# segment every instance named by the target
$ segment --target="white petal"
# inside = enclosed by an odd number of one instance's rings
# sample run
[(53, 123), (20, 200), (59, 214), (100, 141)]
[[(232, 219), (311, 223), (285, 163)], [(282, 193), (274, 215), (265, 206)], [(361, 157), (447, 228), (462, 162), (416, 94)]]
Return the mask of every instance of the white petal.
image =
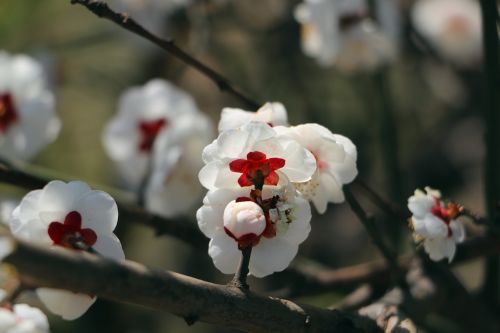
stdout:
[(15, 246), (11, 238), (1, 236), (0, 239), (0, 261), (1, 261), (13, 251)]
[(36, 332), (40, 332), (39, 330), (46, 332), (50, 331), (49, 330), (49, 325), (48, 320), (44, 313), (40, 309), (30, 306), (26, 304), (14, 304), (13, 309), (14, 313), (19, 317), (32, 323), (36, 328)]
[(425, 222), (425, 227), (430, 238), (439, 237), (447, 237), (448, 233), (448, 226), (439, 218), (431, 214), (428, 214), (424, 220)]
[(47, 308), (53, 313), (59, 315), (64, 319), (69, 320), (73, 320), (84, 314), (92, 304), (96, 301), (96, 297), (92, 297), (88, 295), (75, 293), (69, 291), (46, 288), (38, 288), (36, 291), (37, 295)]
[(429, 254), (430, 258), (435, 261), (438, 261), (444, 258), (448, 258), (448, 261), (451, 262), (454, 256), (456, 249), (456, 244), (452, 238), (428, 238), (430, 239), (425, 239), (424, 243), (424, 247), (425, 251)]
[(82, 217), (82, 227), (92, 229), (98, 234), (110, 234), (115, 229), (118, 219), (118, 209), (115, 200), (107, 193), (100, 191), (91, 191), (80, 198), (78, 205), (78, 210)]
[(119, 261), (125, 260), (125, 257), (122, 246), (119, 239), (113, 234), (105, 235), (107, 234), (99, 234), (96, 242), (93, 246), (94, 250), (95, 250), (105, 257)]
[(218, 125), (218, 131), (223, 132), (231, 129), (235, 129), (240, 127), (249, 122), (252, 118), (252, 113), (250, 112), (235, 108), (224, 108), (221, 113), (221, 118)]
[(411, 196), (408, 200), (408, 207), (409, 209), (415, 217), (419, 218), (423, 218), (428, 214), (430, 213), (432, 208), (435, 204), (435, 200), (432, 197), (428, 196)]
[(310, 180), (312, 176), (316, 170), (316, 161), (314, 157), (311, 152), (304, 148), (296, 142), (292, 141), (287, 144), (283, 153), (286, 162), (284, 167), (279, 170), (286, 174), (290, 181), (295, 182), (304, 182)]
[(293, 221), (289, 225), (287, 232), (279, 237), (283, 239), (292, 244), (299, 244), (306, 240), (311, 230), (310, 221), (312, 216), (311, 213), (311, 209), (308, 201), (300, 197), (296, 197), (294, 204), (293, 217)]
[(43, 189), (39, 201), (40, 210), (48, 212), (52, 211), (59, 212), (69, 212), (77, 208), (76, 204), (79, 199), (91, 191), (90, 187), (86, 183), (79, 181), (72, 181), (68, 183), (56, 180), (48, 183)]
[(464, 226), (461, 221), (457, 220), (451, 220), (450, 223), (450, 227), (452, 231), (452, 235), (454, 240), (456, 243), (460, 243), (464, 241), (466, 236), (465, 230)]
[(262, 238), (258, 245), (253, 248), (250, 261), (249, 269), (251, 274), (260, 278), (272, 274), (272, 273), (281, 271), (288, 267), (290, 263), (297, 253), (299, 245), (291, 243), (280, 237), (276, 237), (271, 239)]
[(232, 274), (236, 272), (240, 259), (242, 253), (238, 249), (236, 241), (231, 238), (224, 233), (219, 231), (211, 240), (209, 244), (209, 248), (208, 252), (213, 261), (215, 266), (224, 274)]
[(323, 188), (323, 193), (325, 194), (328, 201), (334, 203), (342, 203), (345, 199), (341, 184), (333, 177), (329, 174), (324, 174), (320, 174), (319, 181), (319, 187)]
[(34, 190), (25, 195), (19, 204), (14, 210), (11, 215), (10, 224), (11, 228), (15, 229), (19, 226), (13, 225), (12, 219), (15, 218), (17, 223), (21, 223), (25, 221), (38, 218), (39, 201), (41, 196), (42, 190)]

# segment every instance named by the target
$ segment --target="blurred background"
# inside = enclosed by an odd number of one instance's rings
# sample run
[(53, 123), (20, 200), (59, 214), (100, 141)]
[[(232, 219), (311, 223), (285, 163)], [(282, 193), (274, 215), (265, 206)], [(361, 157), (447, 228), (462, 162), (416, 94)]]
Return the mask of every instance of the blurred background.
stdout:
[[(223, 74), (249, 95), (260, 102), (281, 101), (289, 111), (289, 123), (317, 122), (340, 134), (347, 136), (357, 145), (359, 178), (386, 199), (405, 208), (407, 199), (417, 187), (433, 186), (477, 214), (484, 214), (482, 177), (483, 131), (480, 111), (481, 95), (480, 60), (464, 66), (446, 58), (419, 34), (410, 17), (414, 1), (394, 1), (398, 14), (398, 35), (392, 60), (374, 70), (343, 69), (337, 64), (324, 66), (302, 52), (301, 43), (304, 33), (294, 14), (299, 1), (279, 0), (207, 0), (162, 7), (155, 1), (131, 1), (108, 1), (113, 8), (124, 8), (129, 14), (161, 36), (171, 36), (179, 46)], [(0, 48), (10, 53), (27, 53), (44, 64), (57, 99), (57, 112), (62, 121), (62, 130), (57, 140), (43, 151), (27, 168), (52, 178), (85, 180), (96, 188), (108, 191), (125, 201), (133, 198), (124, 189), (112, 163), (105, 153), (101, 141), (102, 129), (117, 110), (117, 98), (127, 87), (141, 85), (153, 78), (165, 78), (192, 95), (201, 110), (217, 124), (222, 107), (245, 107), (231, 96), (220, 92), (210, 80), (154, 46), (108, 21), (99, 19), (82, 7), (71, 5), (69, 0), (0, 0)], [(315, 260), (315, 265), (334, 268), (347, 266), (379, 258), (378, 251), (346, 204), (330, 205), (326, 215), (313, 217), (311, 236), (300, 246), (299, 255)], [(166, 313), (99, 299), (84, 316), (68, 323), (54, 316), (49, 317), (52, 332), (235, 332), (201, 323), (190, 327), (181, 319)], [(141, 226), (119, 223), (117, 231), (128, 259), (220, 283), (226, 283), (232, 277), (219, 274), (208, 255), (200, 254), (181, 241), (168, 237), (155, 237), (153, 231)], [(404, 253), (412, 251), (411, 235), (406, 228), (406, 221), (391, 221), (359, 194), (367, 210), (377, 215), (390, 241)], [(471, 291), (478, 288), (482, 278), (482, 261), (478, 260), (453, 268), (457, 275)], [(343, 294), (333, 291), (325, 295), (298, 299), (311, 304), (329, 306), (342, 299)], [(265, 293), (279, 289), (274, 276), (261, 280), (251, 279), (252, 289)], [(1, 186), (2, 195), (24, 195), (18, 189)], [(195, 224), (195, 208), (190, 216)]]

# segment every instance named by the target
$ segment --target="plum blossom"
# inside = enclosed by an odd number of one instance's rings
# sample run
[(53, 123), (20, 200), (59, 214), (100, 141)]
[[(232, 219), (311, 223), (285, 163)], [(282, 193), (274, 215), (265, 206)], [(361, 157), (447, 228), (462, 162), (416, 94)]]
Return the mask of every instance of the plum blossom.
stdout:
[(49, 324), (47, 318), (39, 309), (30, 306), (26, 304), (15, 304), (12, 308), (0, 307), (0, 332), (5, 333), (50, 333)]
[(260, 121), (266, 123), (272, 127), (275, 126), (288, 126), (288, 120), (287, 112), (283, 104), (276, 102), (269, 102), (265, 104), (255, 112), (246, 111), (235, 108), (224, 108), (222, 111), (218, 127), (219, 132), (225, 131), (238, 128), (252, 121)]
[(255, 186), (257, 188), (263, 185), (277, 185), (281, 178), (294, 182), (304, 182), (310, 180), (316, 169), (316, 162), (313, 155), (298, 143), (291, 139), (284, 136), (279, 136), (275, 130), (265, 123), (253, 121), (241, 127), (223, 132), (215, 140), (203, 150), (203, 159), (206, 164), (199, 173), (199, 180), (204, 187), (210, 190), (214, 190), (218, 188), (225, 188)]
[(411, 17), (415, 28), (442, 56), (458, 66), (467, 67), (472, 67), (480, 63), (482, 56), (482, 26), (479, 1), (471, 0), (418, 0), (412, 8)]
[(305, 54), (316, 59), (323, 66), (335, 65), (340, 71), (347, 72), (370, 71), (392, 62), (396, 55), (396, 46), (399, 35), (399, 17), (396, 6), (393, 0), (382, 0), (377, 2), (377, 14), (381, 22), (379, 26), (369, 19), (366, 1), (362, 0), (305, 0), (296, 7), (295, 15), (296, 19), (301, 25), (301, 36), (302, 48)]
[(25, 55), (12, 55), (0, 50), (0, 155), (11, 160), (29, 160), (39, 152), (47, 145), (56, 139), (60, 129), (60, 122), (55, 113), (55, 100), (52, 92), (48, 90), (48, 85), (42, 65), (35, 60)]
[(154, 147), (152, 172), (145, 191), (145, 202), (148, 209), (163, 216), (170, 217), (190, 212), (194, 204), (201, 202), (204, 190), (198, 181), (197, 176), (204, 164), (201, 156), (204, 147), (212, 141), (214, 136), (214, 130), (211, 121), (204, 115), (200, 113), (189, 113), (176, 118), (176, 126), (170, 130), (163, 133), (159, 136)]
[(344, 201), (344, 195), (342, 190), (342, 186), (353, 181), (357, 174), (357, 168), (356, 164), (357, 156), (357, 149), (350, 139), (344, 136), (338, 134), (334, 134), (326, 128), (318, 124), (310, 123), (288, 128), (282, 127), (277, 127), (276, 131), (280, 134), (287, 136), (301, 144), (305, 148), (312, 153), (315, 158), (317, 167), (312, 179), (306, 182), (294, 184), (297, 190), (307, 199), (313, 202), (317, 211), (322, 215), (326, 210), (328, 202), (339, 203)]
[(138, 187), (148, 171), (150, 161), (156, 138), (164, 132), (174, 131), (183, 114), (198, 114), (198, 109), (192, 97), (165, 80), (155, 79), (150, 81), (141, 87), (133, 87), (126, 90), (120, 97), (117, 115), (112, 119), (105, 129), (102, 139), (106, 152), (116, 164), (126, 182), (132, 187)]
[(450, 263), (455, 255), (456, 243), (461, 243), (465, 238), (465, 232), (463, 224), (457, 218), (461, 211), (461, 206), (451, 202), (446, 203), (441, 200), (441, 194), (439, 191), (426, 187), (424, 192), (418, 189), (415, 192), (408, 200), (408, 208), (413, 214), (409, 221), (410, 225), (414, 232), (414, 236), (417, 241), (423, 241), (424, 248), (432, 260), (437, 261), (447, 257)]
[(262, 192), (246, 187), (236, 187), (210, 190), (204, 199), (204, 204), (197, 212), (198, 225), (203, 233), (211, 239), (209, 245), (209, 253), (215, 265), (222, 273), (231, 274), (237, 271), (240, 258), (240, 250), (248, 246), (253, 247), (249, 265), (249, 273), (257, 277), (262, 277), (285, 269), (297, 253), (299, 244), (306, 239), (310, 231), (311, 210), (309, 204), (290, 184), (286, 185), (286, 180), (282, 179), (278, 185), (264, 185)]
[[(57, 246), (79, 251), (94, 251), (100, 255), (119, 261), (124, 260), (124, 254), (119, 240), (113, 232), (116, 226), (118, 218), (118, 211), (117, 206), (113, 198), (105, 192), (92, 190), (87, 184), (79, 181), (72, 181), (67, 183), (60, 181), (51, 181), (42, 189), (29, 192), (15, 209), (12, 214), (10, 221), (10, 228), (15, 237), (43, 245), (55, 247)], [(94, 296), (47, 288), (38, 288), (35, 292), (48, 309), (68, 320), (78, 318), (97, 300)]]

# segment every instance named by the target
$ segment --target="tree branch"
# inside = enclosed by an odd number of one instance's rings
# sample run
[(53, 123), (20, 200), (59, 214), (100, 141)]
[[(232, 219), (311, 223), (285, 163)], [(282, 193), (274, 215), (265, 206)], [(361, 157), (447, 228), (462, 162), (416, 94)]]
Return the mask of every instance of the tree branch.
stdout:
[(319, 332), (331, 333), (340, 332), (381, 332), (374, 322), (362, 316), (336, 310), (328, 310), (294, 303), (287, 300), (262, 296), (249, 292), (244, 292), (237, 288), (213, 284), (177, 273), (148, 268), (140, 264), (131, 262), (119, 263), (83, 252), (69, 251), (65, 249), (39, 247), (18, 240), (16, 250), (4, 260), (17, 268), (23, 280), (31, 285), (62, 289), (96, 295), (111, 300), (144, 306), (152, 309), (166, 311), (182, 317), (190, 324), (200, 321), (251, 332)]
[(191, 56), (176, 45), (172, 39), (163, 39), (155, 35), (148, 31), (126, 14), (122, 13), (118, 13), (110, 9), (108, 5), (103, 1), (91, 0), (71, 0), (71, 4), (78, 4), (84, 6), (98, 17), (107, 19), (127, 30), (151, 42), (169, 53), (181, 61), (204, 75), (215, 83), (219, 89), (233, 96), (249, 107), (255, 109), (259, 107), (260, 103), (256, 102), (234, 87), (230, 81), (214, 70)]

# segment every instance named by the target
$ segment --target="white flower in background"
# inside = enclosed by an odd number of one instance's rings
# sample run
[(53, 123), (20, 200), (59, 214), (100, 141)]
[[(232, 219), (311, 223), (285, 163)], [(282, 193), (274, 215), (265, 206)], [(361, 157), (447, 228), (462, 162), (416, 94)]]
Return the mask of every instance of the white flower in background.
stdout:
[(198, 225), (204, 234), (211, 239), (209, 245), (209, 253), (216, 267), (225, 274), (236, 273), (241, 256), (240, 249), (252, 245), (252, 250), (249, 266), (249, 273), (257, 277), (263, 277), (276, 272), (284, 270), (290, 263), (297, 253), (299, 244), (306, 239), (310, 231), (310, 225), (311, 213), (309, 204), (305, 199), (283, 180), (276, 186), (264, 186), (261, 198), (256, 202), (255, 191), (247, 187), (243, 188), (219, 189), (209, 191), (204, 200), (204, 204), (197, 212)]
[(10, 237), (6, 236), (0, 235), (0, 262), (6, 257), (11, 254), (15, 247), (15, 245), (13, 241)]
[(288, 128), (282, 127), (276, 127), (276, 131), (281, 135), (287, 136), (301, 144), (303, 147), (310, 151), (315, 158), (317, 167), (312, 179), (306, 182), (294, 184), (296, 188), (307, 199), (313, 202), (318, 212), (322, 215), (326, 210), (328, 202), (339, 203), (344, 201), (344, 195), (342, 190), (342, 186), (353, 181), (357, 174), (357, 168), (356, 164), (357, 156), (357, 149), (350, 139), (341, 135), (335, 134), (323, 126), (316, 124), (305, 124)]
[(305, 54), (316, 59), (322, 65), (327, 66), (334, 65), (339, 69), (346, 72), (366, 71), (375, 69), (392, 61), (396, 54), (396, 46), (399, 35), (399, 16), (396, 5), (393, 0), (382, 0), (377, 3), (377, 11), (381, 24), (376, 26), (368, 17), (368, 11), (366, 1), (362, 0), (306, 0), (297, 6), (294, 16), (301, 25), (301, 36), (302, 48)]
[(482, 28), (479, 2), (474, 0), (418, 0), (412, 8), (411, 17), (415, 28), (442, 56), (458, 66), (470, 67), (480, 63), (482, 56)]
[(48, 320), (44, 313), (38, 309), (25, 304), (15, 304), (11, 309), (0, 307), (0, 333), (48, 333), (50, 332)]
[(8, 222), (13, 211), (17, 206), (19, 204), (19, 200), (8, 197), (2, 197), (4, 198), (0, 198), (0, 223), (4, 224), (8, 224)]
[(275, 126), (288, 126), (288, 120), (287, 112), (283, 104), (276, 102), (268, 102), (255, 112), (247, 111), (235, 108), (225, 108), (222, 110), (221, 117), (218, 127), (218, 131), (221, 132), (238, 128), (252, 121), (258, 121), (266, 123), (272, 127)]
[[(124, 254), (120, 242), (113, 232), (116, 226), (118, 218), (118, 211), (117, 206), (113, 198), (105, 192), (92, 190), (87, 184), (79, 181), (74, 181), (67, 183), (60, 181), (51, 181), (42, 189), (29, 192), (22, 200), (13, 212), (10, 222), (11, 231), (15, 236), (28, 241), (48, 246), (59, 246), (74, 250), (93, 250), (102, 256), (117, 260), (124, 260)], [(44, 288), (38, 288), (36, 293), (49, 310), (69, 320), (79, 317), (95, 302), (96, 298), (90, 295), (73, 293), (67, 291)]]
[(161, 134), (158, 138), (154, 148), (152, 173), (145, 191), (145, 202), (148, 209), (163, 216), (170, 217), (190, 212), (194, 204), (200, 203), (204, 190), (196, 177), (203, 166), (202, 154), (203, 148), (213, 140), (214, 134), (213, 125), (207, 117), (200, 113), (190, 113), (178, 117), (175, 128)]
[(192, 97), (165, 80), (156, 79), (150, 81), (143, 86), (130, 88), (124, 92), (120, 98), (117, 115), (110, 121), (103, 134), (103, 144), (108, 154), (116, 164), (126, 182), (133, 187), (138, 187), (148, 171), (148, 165), (156, 138), (163, 132), (174, 130), (181, 116), (187, 114), (198, 114), (198, 109)]
[(451, 202), (445, 204), (441, 199), (441, 193), (426, 186), (426, 192), (417, 189), (414, 194), (408, 200), (408, 208), (413, 214), (410, 220), (410, 224), (415, 234), (415, 239), (419, 241), (423, 240), (424, 249), (429, 255), (432, 260), (437, 261), (447, 257), (449, 262), (451, 262), (455, 254), (457, 243), (461, 243), (465, 238), (465, 232), (463, 224), (456, 218), (461, 211), (461, 207)]
[(40, 63), (25, 55), (11, 55), (0, 50), (0, 156), (12, 160), (29, 160), (47, 145), (55, 140), (60, 130), (60, 122), (55, 113), (55, 102), (53, 94), (47, 89), (47, 80)]
[(217, 139), (205, 148), (203, 152), (203, 159), (206, 164), (199, 173), (199, 180), (204, 187), (210, 190), (221, 188), (243, 187), (255, 185), (259, 186), (258, 182), (263, 182), (264, 185), (277, 185), (281, 178), (286, 178), (293, 182), (304, 182), (310, 180), (316, 168), (316, 162), (313, 155), (299, 144), (293, 140), (283, 136), (278, 136), (275, 130), (265, 123), (253, 121), (239, 128), (222, 132)]

